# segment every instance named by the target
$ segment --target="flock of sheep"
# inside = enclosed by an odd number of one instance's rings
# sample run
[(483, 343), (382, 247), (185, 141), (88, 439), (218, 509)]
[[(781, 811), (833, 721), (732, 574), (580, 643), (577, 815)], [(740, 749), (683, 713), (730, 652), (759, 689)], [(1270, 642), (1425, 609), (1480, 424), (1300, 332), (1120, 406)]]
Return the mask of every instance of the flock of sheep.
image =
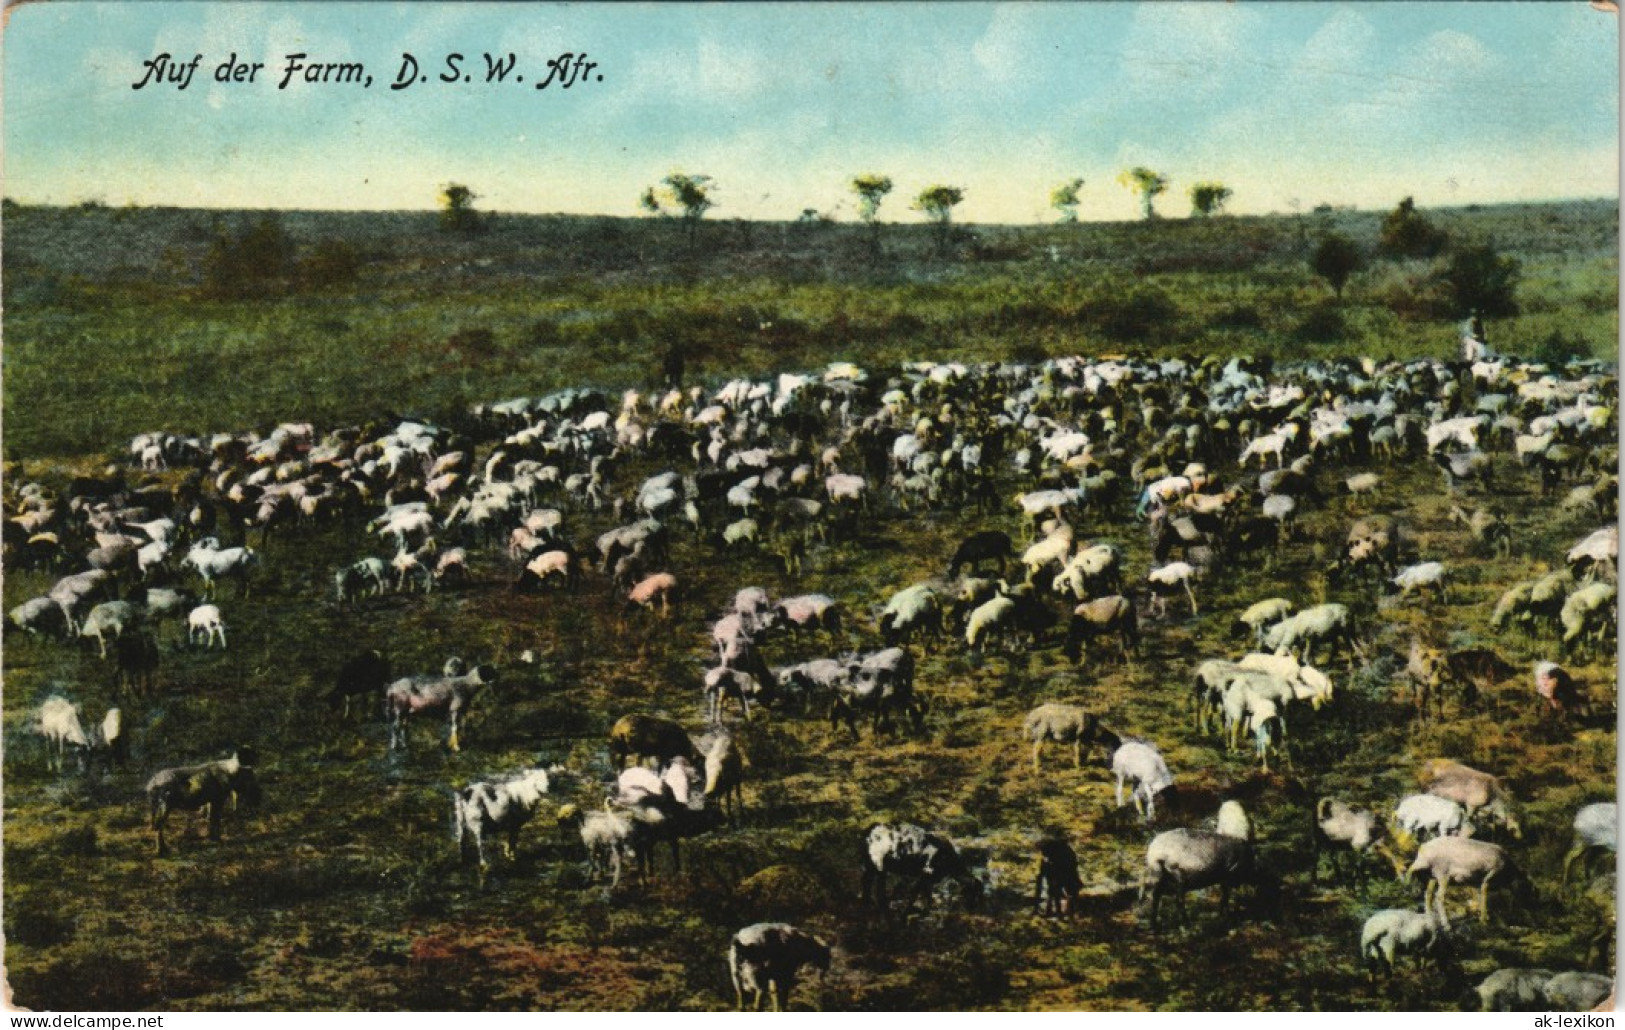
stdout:
[[(1249, 360), (1050, 360), (1039, 366), (919, 363), (883, 376), (843, 363), (813, 374), (609, 398), (585, 389), (476, 407), (453, 428), (407, 418), (390, 430), (285, 424), (268, 434), (141, 435), (120, 470), (49, 485), (9, 478), (4, 567), (59, 575), (47, 592), (12, 608), (9, 629), (67, 644), (83, 638), (117, 671), (121, 704), (88, 734), (71, 699), (46, 698), (35, 722), (59, 769), (67, 749), (127, 761), (129, 719), (161, 689), (162, 623), (183, 619), (190, 647), (226, 649), (230, 583), (246, 599), (281, 538), (358, 525), (386, 548), (325, 572), (324, 599), (355, 612), (385, 596), (489, 586), (567, 598), (602, 581), (647, 625), (702, 611), (712, 620), (695, 698), (705, 715), (686, 726), (665, 712), (626, 712), (607, 734), (611, 780), (553, 764), (453, 788), (456, 839), (485, 873), (492, 838), (511, 856), (522, 828), (545, 809), (580, 836), (593, 872), (617, 888), (630, 865), (651, 876), (658, 851), (738, 822), (748, 783), (740, 730), (766, 708), (778, 719), (828, 719), (831, 732), (857, 738), (920, 733), (942, 701), (921, 671), (929, 656), (960, 652), (977, 667), (1059, 643), (1080, 674), (1141, 661), (1149, 639), (1202, 614), (1198, 599), (1229, 575), (1303, 543), (1303, 516), (1342, 507), (1358, 519), (1326, 556), (1326, 579), (1355, 604), (1258, 597), (1233, 616), (1243, 655), (1191, 655), (1166, 703), (1186, 706), (1195, 741), (1216, 734), (1225, 755), (1249, 745), (1260, 777), (1294, 768), (1292, 740), (1314, 722), (1339, 718), (1336, 663), (1363, 668), (1382, 633), (1367, 613), (1448, 603), (1451, 562), (1417, 551), (1400, 519), (1374, 513), (1392, 463), (1425, 456), (1438, 464), (1474, 547), (1504, 556), (1518, 541), (1487, 489), (1474, 510), (1469, 494), (1524, 468), (1539, 474), (1544, 503), (1593, 521), (1612, 521), (1617, 480), (1617, 379), (1599, 366), (1560, 372), (1489, 356), (1471, 363), (1345, 361), (1280, 367)], [(1497, 778), (1453, 760), (1436, 760), (1385, 818), (1372, 798), (1320, 797), (1313, 837), (1358, 884), (1375, 858), (1426, 888), (1420, 909), (1382, 909), (1350, 932), (1373, 973), (1447, 952), (1453, 939), (1445, 897), (1453, 884), (1474, 887), (1486, 921), (1491, 886), (1533, 890), (1516, 861), (1520, 804)], [(1180, 789), (1197, 770), (1170, 768), (1163, 751), (1181, 741), (1130, 735), (1117, 716), (1087, 699), (1056, 697), (1031, 710), (1018, 729), (1037, 772), (1045, 743), (1070, 744), (1076, 769), (1096, 747), (1150, 834), (1138, 887), (1156, 929), (1166, 897), (1217, 886), (1221, 916), (1235, 888), (1250, 889), (1256, 907), (1280, 903), (1283, 875), (1265, 860), (1242, 802)], [(1617, 532), (1610, 524), (1576, 543), (1556, 573), (1509, 589), (1490, 617), (1495, 631), (1541, 653), (1529, 699), (1551, 718), (1574, 719), (1595, 705), (1564, 663), (1605, 659), (1615, 645)], [(937, 560), (946, 573), (866, 600), (810, 592), (779, 598), (745, 580), (727, 598), (698, 595), (682, 558), (708, 546), (732, 569), (773, 567), (788, 580), (883, 517), (913, 519), (944, 511), (973, 512), (983, 526)], [(463, 747), (467, 717), (505, 673), (453, 657), (441, 670), (398, 678), (387, 655), (363, 650), (330, 672), (330, 703), (386, 716), (388, 750), (408, 752), (414, 722), (444, 718), (448, 751)], [(988, 893), (988, 878), (947, 835), (907, 821), (852, 828), (865, 902), (887, 908), (886, 878), (908, 882), (911, 907), (951, 881), (968, 905)], [(1453, 648), (1443, 633), (1415, 632), (1397, 685), (1412, 696), (1417, 720), (1438, 719), (1519, 672), (1492, 647)], [(802, 969), (831, 967), (830, 945), (795, 925), (766, 921), (738, 931), (726, 952), (738, 1003), (785, 1005)], [(159, 855), (171, 810), (205, 810), (216, 839), (225, 810), (259, 795), (250, 745), (220, 760), (159, 770), (146, 785)], [(1504, 968), (1479, 988), (1484, 1007), (1590, 1008), (1612, 992), (1606, 976)], [(1064, 916), (1088, 887), (1064, 832), (1039, 843), (1035, 909)], [(1580, 809), (1568, 867), (1614, 845), (1614, 806)], [(1134, 572), (1126, 539), (1147, 538), (1153, 566)], [(609, 523), (588, 545), (576, 534)]]

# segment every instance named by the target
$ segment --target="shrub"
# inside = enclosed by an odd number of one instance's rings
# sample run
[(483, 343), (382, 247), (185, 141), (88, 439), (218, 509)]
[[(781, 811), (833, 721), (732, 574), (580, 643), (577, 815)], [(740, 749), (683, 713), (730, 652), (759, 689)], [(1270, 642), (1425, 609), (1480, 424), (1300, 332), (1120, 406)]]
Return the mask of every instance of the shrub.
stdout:
[(1311, 268), (1314, 274), (1326, 280), (1338, 298), (1342, 296), (1343, 289), (1351, 275), (1362, 267), (1364, 259), (1359, 248), (1353, 241), (1338, 233), (1329, 233), (1321, 241), (1311, 259)]
[(1432, 257), (1444, 250), (1449, 237), (1416, 209), (1412, 197), (1406, 197), (1384, 218), (1381, 229), (1379, 249), (1383, 254), (1394, 257)]
[(1453, 252), (1440, 276), (1449, 291), (1455, 315), (1462, 316), (1475, 311), (1488, 316), (1509, 316), (1517, 314), (1519, 310), (1515, 295), (1521, 272), (1520, 262), (1512, 258), (1501, 256), (1491, 243), (1464, 247)]

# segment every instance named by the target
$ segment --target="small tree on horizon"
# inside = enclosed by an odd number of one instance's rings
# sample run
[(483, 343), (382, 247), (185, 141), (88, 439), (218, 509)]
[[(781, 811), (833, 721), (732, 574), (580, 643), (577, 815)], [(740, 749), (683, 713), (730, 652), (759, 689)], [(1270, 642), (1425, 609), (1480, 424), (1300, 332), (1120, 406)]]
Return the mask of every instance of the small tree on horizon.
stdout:
[(911, 204), (911, 208), (922, 212), (936, 224), (939, 253), (947, 253), (951, 222), (952, 209), (964, 200), (965, 188), (938, 184), (934, 184), (922, 190)]
[(1149, 221), (1155, 219), (1154, 200), (1156, 196), (1166, 191), (1169, 184), (1166, 177), (1144, 166), (1137, 166), (1120, 174), (1118, 178), (1119, 183), (1139, 194), (1144, 218)]
[(849, 189), (859, 197), (859, 218), (871, 229), (871, 247), (877, 255), (880, 250), (878, 210), (885, 196), (893, 190), (893, 180), (888, 176), (870, 173), (855, 176), (850, 180)]
[(480, 220), (472, 205), (478, 197), (468, 186), (456, 183), (448, 183), (441, 187), (439, 198), (442, 227), (449, 231), (468, 233), (477, 231), (480, 227)]
[(680, 209), (686, 238), (689, 245), (693, 245), (700, 220), (708, 210), (716, 206), (712, 197), (715, 187), (710, 176), (686, 174), (680, 171), (674, 171), (663, 178), (661, 187), (649, 187), (640, 195), (639, 206), (650, 213), (664, 214), (668, 207)]
[(1394, 210), (1385, 216), (1381, 227), (1379, 248), (1386, 256), (1432, 258), (1446, 248), (1448, 236), (1417, 210), (1413, 198), (1408, 196), (1401, 200)]
[(1050, 191), (1049, 206), (1061, 213), (1060, 221), (1065, 224), (1077, 223), (1077, 209), (1080, 204), (1079, 192), (1085, 181), (1081, 178), (1076, 178), (1057, 185)]
[(1218, 182), (1202, 182), (1189, 187), (1188, 194), (1192, 203), (1192, 212), (1194, 216), (1205, 218), (1220, 212), (1224, 205), (1234, 193), (1230, 188)]

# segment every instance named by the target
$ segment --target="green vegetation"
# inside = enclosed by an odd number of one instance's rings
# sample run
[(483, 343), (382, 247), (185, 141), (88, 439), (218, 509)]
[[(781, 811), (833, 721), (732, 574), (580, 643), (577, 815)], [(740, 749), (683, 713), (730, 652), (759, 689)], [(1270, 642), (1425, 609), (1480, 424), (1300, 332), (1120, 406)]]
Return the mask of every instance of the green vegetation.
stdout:
[(1071, 224), (1077, 222), (1077, 209), (1081, 202), (1079, 193), (1084, 183), (1083, 178), (1076, 178), (1059, 184), (1051, 191), (1049, 199), (1050, 207), (1060, 212), (1062, 223)]
[(452, 183), (442, 187), (439, 196), (441, 212), (441, 223), (446, 230), (451, 232), (466, 233), (477, 232), (483, 224), (473, 206), (477, 196), (468, 186)]
[(936, 226), (939, 254), (946, 254), (950, 238), (952, 210), (963, 201), (965, 193), (964, 188), (935, 184), (924, 189), (918, 194), (910, 207), (921, 212)]
[(1196, 217), (1208, 217), (1221, 211), (1225, 203), (1233, 196), (1233, 190), (1219, 182), (1201, 182), (1190, 187), (1188, 193), (1192, 203), (1192, 214)]
[(1347, 237), (1337, 233), (1329, 233), (1321, 240), (1311, 259), (1311, 268), (1316, 275), (1326, 280), (1338, 298), (1342, 298), (1343, 290), (1350, 276), (1364, 266), (1364, 257), (1357, 245)]
[(893, 188), (893, 180), (888, 176), (873, 174), (856, 175), (849, 183), (849, 189), (859, 197), (859, 216), (861, 221), (870, 227), (872, 238), (872, 244), (876, 254), (880, 253), (880, 244), (878, 214), (880, 205), (884, 198)]
[(1154, 201), (1156, 197), (1167, 190), (1169, 183), (1166, 177), (1144, 166), (1137, 166), (1120, 174), (1118, 180), (1121, 185), (1136, 192), (1140, 197), (1144, 218), (1149, 221), (1155, 218)]

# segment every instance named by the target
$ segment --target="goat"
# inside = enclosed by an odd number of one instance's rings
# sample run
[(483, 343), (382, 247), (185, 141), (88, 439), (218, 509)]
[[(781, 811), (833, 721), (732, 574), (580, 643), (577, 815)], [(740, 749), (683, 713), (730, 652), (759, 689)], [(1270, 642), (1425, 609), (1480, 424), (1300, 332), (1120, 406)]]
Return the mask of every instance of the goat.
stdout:
[(488, 665), (481, 665), (466, 673), (404, 678), (396, 681), (384, 691), (384, 714), (389, 721), (389, 749), (399, 747), (404, 750), (407, 746), (406, 717), (419, 712), (447, 712), (449, 728), (447, 742), (448, 750), (459, 751), (459, 718), (483, 689), (496, 682), (496, 670)]
[(764, 993), (769, 995), (773, 1011), (780, 1011), (787, 1006), (801, 968), (808, 966), (827, 972), (831, 961), (831, 950), (823, 941), (789, 924), (783, 923), (759, 923), (743, 928), (735, 934), (728, 948), (727, 957), (738, 1009), (744, 1010), (746, 992), (752, 995), (754, 1009), (759, 1010)]
[(548, 770), (532, 769), (500, 782), (477, 782), (453, 792), (453, 814), (460, 857), (466, 862), (470, 840), (474, 846), (482, 878), (488, 866), (483, 847), (486, 836), (496, 833), (506, 833), (503, 845), (505, 856), (512, 861), (520, 829), (533, 818), (542, 798), (551, 789)]
[(950, 878), (959, 883), (966, 906), (974, 906), (982, 893), (982, 887), (950, 841), (911, 823), (878, 823), (870, 826), (864, 836), (863, 853), (862, 899), (886, 908), (885, 878), (889, 873), (914, 880), (914, 888), (908, 899), (908, 906), (925, 897), (939, 881)]
[(1216, 886), (1220, 888), (1219, 916), (1224, 917), (1231, 891), (1244, 883), (1262, 889), (1268, 881), (1257, 865), (1253, 845), (1247, 841), (1211, 831), (1181, 828), (1161, 832), (1148, 844), (1138, 898), (1144, 900), (1148, 888), (1151, 892), (1150, 923), (1153, 929), (1158, 928), (1161, 900), (1171, 889), (1176, 894), (1181, 922), (1186, 918), (1185, 895), (1188, 890)]
[(168, 816), (172, 810), (193, 811), (207, 808), (210, 840), (219, 841), (225, 803), (238, 799), (253, 804), (259, 800), (259, 787), (253, 771), (253, 754), (247, 749), (239, 749), (228, 758), (195, 766), (164, 769), (154, 775), (146, 785), (152, 827), (157, 837), (157, 854), (162, 857), (168, 853), (164, 832)]
[(1534, 673), (1535, 691), (1542, 714), (1551, 713), (1562, 715), (1580, 708), (1584, 699), (1583, 692), (1570, 674), (1554, 662), (1545, 661), (1537, 664)]

